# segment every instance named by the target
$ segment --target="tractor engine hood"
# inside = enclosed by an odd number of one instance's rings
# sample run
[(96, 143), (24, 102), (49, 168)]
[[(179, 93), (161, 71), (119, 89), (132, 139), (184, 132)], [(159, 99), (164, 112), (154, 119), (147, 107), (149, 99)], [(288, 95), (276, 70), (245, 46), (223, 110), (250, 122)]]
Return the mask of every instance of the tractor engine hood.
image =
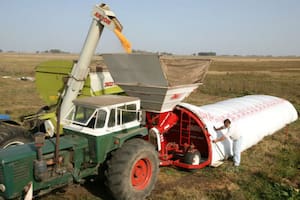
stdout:
[[(28, 144), (20, 145), (0, 150), (0, 198), (9, 199), (15, 198), (21, 195), (24, 189), (28, 183), (32, 182), (34, 186), (35, 190), (41, 189), (49, 186), (51, 181), (56, 181), (50, 178), (48, 182), (39, 181), (35, 180), (34, 175), (34, 162), (37, 158), (37, 151), (34, 143), (30, 143)], [(66, 137), (61, 138), (59, 149), (61, 150), (72, 149), (76, 146), (88, 146), (88, 140), (82, 137), (73, 138), (75, 137), (64, 136)], [(43, 156), (48, 154), (52, 156), (55, 150), (55, 139), (46, 140), (44, 145), (42, 148)]]

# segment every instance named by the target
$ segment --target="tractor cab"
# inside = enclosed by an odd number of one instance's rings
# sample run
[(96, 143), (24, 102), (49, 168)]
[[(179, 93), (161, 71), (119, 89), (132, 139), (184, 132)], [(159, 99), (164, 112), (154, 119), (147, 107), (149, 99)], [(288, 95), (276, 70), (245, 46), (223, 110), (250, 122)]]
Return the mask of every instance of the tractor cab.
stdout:
[(105, 96), (91, 97), (81, 98), (74, 100), (74, 106), (69, 113), (65, 123), (69, 124), (65, 126), (65, 129), (69, 129), (75, 131), (79, 131), (87, 134), (96, 136), (103, 135), (113, 132), (120, 131), (124, 129), (127, 129), (141, 125), (140, 124), (140, 101), (138, 98), (134, 97), (111, 95), (103, 95)]

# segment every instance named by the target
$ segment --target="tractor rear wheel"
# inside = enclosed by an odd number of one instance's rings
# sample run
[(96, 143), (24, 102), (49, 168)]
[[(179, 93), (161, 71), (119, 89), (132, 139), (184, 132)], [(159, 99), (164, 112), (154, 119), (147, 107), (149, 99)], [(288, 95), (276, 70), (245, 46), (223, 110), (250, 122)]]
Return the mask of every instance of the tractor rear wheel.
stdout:
[(6, 148), (12, 146), (19, 145), (31, 142), (32, 140), (32, 138), (26, 134), (26, 133), (25, 129), (17, 125), (7, 124), (9, 123), (0, 122), (0, 148)]
[(107, 180), (106, 184), (114, 197), (117, 199), (143, 199), (148, 196), (149, 196), (154, 187), (156, 182), (159, 169), (159, 164), (158, 155), (156, 151), (154, 146), (148, 142), (144, 140), (136, 138), (125, 142), (121, 148), (117, 150), (113, 153), (111, 159), (107, 163), (108, 167), (105, 174)]

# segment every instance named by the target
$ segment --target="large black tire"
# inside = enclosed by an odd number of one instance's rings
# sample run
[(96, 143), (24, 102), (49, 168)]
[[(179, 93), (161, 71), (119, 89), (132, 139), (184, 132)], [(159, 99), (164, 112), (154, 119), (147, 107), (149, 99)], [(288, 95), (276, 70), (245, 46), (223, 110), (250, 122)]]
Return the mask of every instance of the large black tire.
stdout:
[(106, 178), (106, 184), (115, 199), (126, 200), (144, 199), (145, 197), (149, 196), (151, 192), (154, 188), (157, 178), (159, 170), (159, 165), (158, 154), (153, 145), (148, 142), (144, 140), (135, 138), (125, 142), (121, 148), (113, 152), (111, 159), (107, 163), (107, 169), (105, 174)]
[(4, 122), (0, 122), (0, 148), (5, 148), (16, 145), (24, 144), (33, 141), (32, 137), (27, 133), (25, 129), (20, 126), (11, 124), (8, 124)]

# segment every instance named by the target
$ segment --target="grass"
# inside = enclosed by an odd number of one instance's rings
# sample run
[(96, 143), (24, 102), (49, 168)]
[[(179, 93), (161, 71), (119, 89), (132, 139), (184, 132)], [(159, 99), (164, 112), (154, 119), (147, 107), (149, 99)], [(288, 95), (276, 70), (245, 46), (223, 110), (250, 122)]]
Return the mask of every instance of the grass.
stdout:
[[(257, 145), (242, 153), (242, 165), (238, 171), (231, 169), (232, 162), (226, 162), (219, 168), (214, 169), (206, 168), (198, 171), (191, 177), (186, 174), (186, 181), (176, 182), (178, 183), (174, 190), (178, 190), (178, 188), (186, 188), (189, 192), (187, 196), (181, 199), (196, 199), (201, 193), (201, 198), (208, 199), (300, 199), (300, 123), (299, 120), (288, 127), (288, 132), (284, 129), (279, 131), (273, 135), (267, 137)], [(186, 100), (190, 103), (200, 105), (211, 103), (228, 98), (241, 96), (251, 94), (266, 94), (281, 97), (290, 100), (299, 112), (300, 110), (300, 60), (272, 60), (248, 59), (241, 61), (237, 58), (223, 60), (223, 59), (216, 58), (211, 67), (203, 85)], [(150, 196), (154, 199), (164, 199), (154, 193)], [(180, 197), (180, 194), (172, 194)], [(165, 185), (169, 182), (165, 180)]]
[[(242, 153), (242, 161), (241, 166), (237, 171), (232, 166), (232, 162), (226, 162), (218, 168), (207, 167), (192, 173), (168, 167), (161, 168), (156, 186), (149, 199), (171, 200), (176, 199), (242, 199), (300, 199), (300, 124), (299, 120), (288, 127), (288, 135), (285, 128), (272, 135), (267, 137), (258, 144)], [(203, 86), (193, 93), (186, 101), (196, 105), (202, 105), (233, 97), (249, 94), (267, 94), (285, 98), (292, 102), (299, 112), (300, 110), (300, 58), (225, 58), (215, 57)], [(6, 54), (0, 53), (0, 92), (1, 96), (0, 107), (0, 113), (10, 113), (15, 120), (21, 115), (36, 111), (43, 103), (35, 90), (34, 82), (16, 80), (21, 76), (33, 76), (35, 65), (45, 60), (66, 59), (75, 59), (77, 55), (45, 55), (23, 54)], [(86, 187), (69, 186), (66, 193), (70, 198), (95, 199), (106, 199), (93, 188), (91, 193)], [(58, 195), (54, 193), (41, 199), (65, 199), (64, 195)], [(8, 79), (1, 78), (8, 75), (12, 77)]]
[[(21, 115), (31, 114), (35, 112), (45, 104), (39, 96), (38, 92), (37, 94), (35, 83), (30, 81), (21, 81), (20, 78), (29, 76), (34, 78), (35, 67), (39, 64), (45, 61), (54, 60), (73, 60), (78, 59), (78, 55), (70, 54), (32, 54), (10, 53), (0, 53), (0, 92), (1, 96), (0, 107), (0, 113), (10, 114), (13, 119), (18, 121)], [(92, 64), (95, 65), (101, 58), (95, 56)]]

